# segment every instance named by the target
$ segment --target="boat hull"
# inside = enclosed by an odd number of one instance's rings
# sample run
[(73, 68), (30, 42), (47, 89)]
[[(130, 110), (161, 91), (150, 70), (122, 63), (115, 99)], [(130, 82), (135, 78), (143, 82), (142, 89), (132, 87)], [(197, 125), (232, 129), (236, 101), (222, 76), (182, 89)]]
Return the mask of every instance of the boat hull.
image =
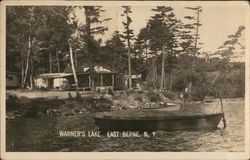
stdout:
[(202, 115), (185, 116), (173, 117), (164, 117), (152, 118), (148, 117), (140, 118), (129, 118), (121, 119), (123, 118), (106, 117), (96, 116), (95, 118), (95, 122), (98, 127), (99, 125), (99, 130), (104, 131), (151, 131), (162, 130), (166, 131), (173, 130), (194, 129), (212, 128), (216, 128), (221, 120), (223, 115), (223, 113), (216, 113), (218, 114)]

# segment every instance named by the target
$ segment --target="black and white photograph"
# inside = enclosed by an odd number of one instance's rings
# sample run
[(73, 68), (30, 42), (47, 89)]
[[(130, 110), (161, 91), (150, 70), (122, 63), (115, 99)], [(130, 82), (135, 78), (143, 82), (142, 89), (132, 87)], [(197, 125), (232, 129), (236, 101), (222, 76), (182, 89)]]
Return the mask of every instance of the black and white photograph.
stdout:
[[(1, 94), (1, 141), (2, 159), (10, 159), (8, 155), (17, 160), (15, 153), (26, 153), (27, 159), (39, 159), (29, 156), (29, 152), (45, 154), (52, 152), (59, 155), (63, 152), (73, 154), (77, 152), (84, 155), (92, 152), (100, 154), (98, 159), (105, 158), (102, 154), (109, 153), (109, 159), (140, 158), (127, 156), (121, 153), (135, 153), (140, 152), (140, 157), (151, 153), (167, 159), (168, 153), (178, 153), (177, 158), (186, 153), (216, 153), (220, 154), (217, 158), (223, 158), (230, 159), (229, 154), (238, 153), (242, 159), (249, 159), (249, 17), (249, 2), (243, 1), (220, 2), (200, 1), (168, 1), (134, 2), (96, 1), (88, 2), (62, 1), (43, 3), (42, 1), (8, 2), (2, 3), (1, 38)], [(111, 156), (117, 152), (123, 155), (119, 158), (119, 154)], [(207, 160), (213, 157), (203, 155)], [(183, 157), (189, 159), (193, 157)], [(76, 158), (85, 158), (81, 156)]]

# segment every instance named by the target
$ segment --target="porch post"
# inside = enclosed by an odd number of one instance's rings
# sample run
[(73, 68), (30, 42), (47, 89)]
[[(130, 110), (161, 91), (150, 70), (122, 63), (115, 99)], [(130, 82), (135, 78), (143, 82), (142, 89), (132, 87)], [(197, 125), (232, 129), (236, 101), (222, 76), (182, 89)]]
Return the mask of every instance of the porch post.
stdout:
[(112, 86), (114, 90), (114, 74), (112, 74)]
[(88, 77), (89, 87), (91, 87), (91, 79), (89, 75)]
[(101, 86), (103, 86), (103, 76), (104, 75), (100, 74), (101, 80)]

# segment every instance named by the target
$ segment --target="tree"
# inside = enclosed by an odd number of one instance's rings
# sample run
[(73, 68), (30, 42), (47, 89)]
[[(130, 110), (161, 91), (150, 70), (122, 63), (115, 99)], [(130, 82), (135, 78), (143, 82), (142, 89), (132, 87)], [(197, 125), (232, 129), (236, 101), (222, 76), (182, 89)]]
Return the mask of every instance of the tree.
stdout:
[(131, 68), (131, 52), (130, 54), (131, 48), (131, 41), (134, 36), (133, 34), (133, 30), (130, 27), (130, 26), (132, 22), (132, 18), (131, 20), (130, 14), (132, 13), (131, 8), (130, 6), (122, 6), (123, 10), (124, 8), (123, 14), (120, 14), (126, 18), (126, 20), (121, 23), (124, 25), (125, 31), (123, 33), (122, 37), (127, 41), (128, 53), (128, 79), (129, 89), (132, 89), (132, 85)]
[[(102, 65), (108, 65), (109, 68), (112, 68), (113, 71), (117, 71), (123, 73), (125, 73), (126, 68), (127, 70), (127, 65), (126, 65), (123, 63), (126, 58), (127, 58), (126, 49), (124, 44), (122, 40), (121, 41), (121, 36), (119, 32), (117, 31), (116, 30), (113, 34), (111, 39), (106, 41), (104, 46), (103, 47), (103, 53), (102, 57), (103, 61), (101, 61), (106, 63)], [(105, 61), (106, 60), (108, 61)]]
[[(33, 14), (34, 10), (34, 7), (8, 7), (7, 10), (6, 26), (7, 26), (7, 62), (9, 62), (17, 65), (13, 65), (12, 69), (20, 70), (16, 68), (21, 68), (22, 77), (21, 80), (21, 84), (22, 88), (24, 88), (27, 80), (29, 69), (30, 71), (31, 53), (34, 34), (34, 18)], [(11, 58), (14, 51), (20, 58), (22, 60), (20, 61), (16, 59), (10, 59), (10, 56)], [(7, 63), (7, 69), (11, 69), (8, 64), (10, 63)]]
[(83, 6), (84, 11), (85, 15), (85, 25), (80, 26), (78, 29), (80, 33), (79, 38), (79, 42), (77, 42), (82, 44), (78, 44), (80, 51), (79, 51), (82, 55), (83, 58), (84, 56), (87, 60), (88, 58), (90, 72), (91, 86), (91, 91), (92, 95), (95, 95), (95, 74), (94, 67), (95, 63), (101, 58), (98, 56), (101, 52), (100, 47), (100, 41), (95, 40), (94, 36), (100, 34), (104, 34), (104, 32), (109, 28), (100, 25), (102, 22), (110, 20), (110, 18), (105, 19), (101, 19), (101, 14), (106, 10), (102, 10), (102, 6)]
[[(217, 78), (216, 82), (212, 84), (212, 88), (218, 92), (218, 90), (222, 92), (223, 96), (232, 96), (234, 91), (235, 93), (234, 97), (239, 96), (244, 96), (245, 76), (244, 72), (245, 68), (243, 63), (238, 62), (238, 63), (235, 61), (239, 60), (243, 60), (240, 58), (243, 58), (245, 54), (245, 43), (244, 36), (245, 27), (243, 26), (239, 26), (237, 30), (234, 34), (228, 36), (228, 40), (225, 41), (222, 46), (219, 47), (217, 51), (212, 55), (218, 55), (221, 63), (223, 60), (223, 64), (224, 65), (219, 68), (220, 74), (219, 78)], [(215, 64), (210, 64), (213, 65)]]
[[(198, 43), (199, 35), (199, 27), (201, 26), (200, 19), (200, 13), (202, 12), (202, 8), (199, 6), (195, 7), (184, 7), (189, 10), (195, 11), (196, 16), (185, 16), (184, 18), (191, 21), (191, 23), (185, 24), (183, 24), (182, 29), (183, 29), (180, 35), (181, 44), (182, 52), (181, 50), (182, 55), (181, 56), (183, 60), (184, 64), (183, 68), (185, 69), (186, 67), (186, 72), (190, 74), (187, 75), (187, 84), (186, 88), (188, 88), (188, 93), (190, 93), (189, 95), (191, 96), (192, 81), (196, 78), (193, 77), (198, 76), (194, 73), (196, 73), (195, 68), (195, 66), (197, 70), (200, 67), (195, 64), (195, 60), (198, 58), (196, 57), (199, 53)], [(190, 65), (190, 60), (191, 62), (191, 68)]]
[[(178, 47), (176, 38), (178, 31), (178, 24), (179, 22), (174, 15), (172, 7), (158, 6), (154, 9), (151, 10), (157, 13), (153, 16), (152, 16), (148, 23), (148, 25), (150, 33), (150, 49), (157, 53), (157, 52), (161, 52), (162, 57), (161, 68), (161, 83), (160, 88), (161, 90), (166, 87), (165, 80), (166, 82), (165, 71), (165, 57), (167, 56), (168, 61), (170, 64), (168, 65), (169, 69), (169, 79), (171, 79), (171, 72), (173, 65), (172, 60), (176, 53), (174, 49)], [(171, 90), (171, 81), (169, 81), (169, 87)]]
[[(71, 24), (68, 23), (69, 15), (71, 11), (68, 7), (51, 7), (34, 6), (32, 7), (26, 6), (20, 7), (12, 6), (7, 8), (7, 19), (6, 23), (8, 27), (7, 28), (7, 61), (12, 63), (16, 67), (12, 70), (18, 71), (21, 67), (22, 77), (22, 87), (27, 86), (29, 82), (31, 88), (33, 88), (33, 77), (38, 73), (53, 72), (53, 56), (52, 52), (56, 50), (61, 51), (59, 52), (64, 53), (68, 51), (67, 44), (67, 37), (69, 37), (71, 30)], [(21, 59), (11, 59), (13, 53), (18, 53), (18, 57)], [(58, 56), (58, 64), (59, 62), (60, 56)], [(27, 77), (30, 77), (30, 80), (28, 81)], [(7, 70), (9, 68), (7, 64)]]
[(243, 26), (239, 26), (237, 32), (236, 30), (235, 34), (231, 35), (228, 36), (228, 40), (227, 40), (223, 43), (224, 44), (217, 49), (219, 50), (215, 52), (214, 55), (220, 55), (223, 59), (224, 57), (227, 61), (231, 61), (239, 59), (242, 57), (244, 57), (245, 51), (245, 42), (244, 35), (245, 27)]

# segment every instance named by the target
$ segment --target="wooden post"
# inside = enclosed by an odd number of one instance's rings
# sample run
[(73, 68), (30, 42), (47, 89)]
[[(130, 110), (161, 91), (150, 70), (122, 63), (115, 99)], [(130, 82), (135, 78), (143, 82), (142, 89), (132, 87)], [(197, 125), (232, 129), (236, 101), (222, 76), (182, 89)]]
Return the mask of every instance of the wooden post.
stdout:
[(91, 79), (89, 75), (88, 77), (89, 83), (89, 87), (91, 87)]
[(223, 122), (224, 128), (225, 129), (227, 125), (226, 126), (226, 122), (224, 114), (223, 104), (221, 91), (219, 91), (220, 100), (221, 104), (221, 110), (223, 114), (223, 118), (222, 116), (223, 120), (222, 118)]
[(100, 75), (101, 79), (101, 88), (103, 85), (103, 75), (102, 74)]

